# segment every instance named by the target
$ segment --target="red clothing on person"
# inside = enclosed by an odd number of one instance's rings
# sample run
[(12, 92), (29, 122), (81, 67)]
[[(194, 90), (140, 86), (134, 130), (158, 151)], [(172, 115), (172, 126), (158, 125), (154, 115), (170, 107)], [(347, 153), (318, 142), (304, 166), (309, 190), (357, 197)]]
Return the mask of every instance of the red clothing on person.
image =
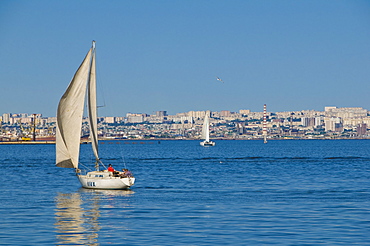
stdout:
[(110, 168), (109, 166), (107, 170), (110, 172), (114, 172), (115, 171), (114, 168), (110, 166)]

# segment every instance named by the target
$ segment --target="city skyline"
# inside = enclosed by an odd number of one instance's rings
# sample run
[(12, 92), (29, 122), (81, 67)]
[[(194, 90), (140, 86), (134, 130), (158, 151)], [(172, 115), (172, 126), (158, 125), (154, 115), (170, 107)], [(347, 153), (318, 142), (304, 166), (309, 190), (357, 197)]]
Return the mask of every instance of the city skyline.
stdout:
[[(265, 105), (263, 112), (252, 112), (248, 110), (241, 110), (237, 113), (226, 111), (217, 112), (205, 111), (191, 111), (168, 116), (166, 111), (157, 111), (154, 115), (142, 114), (128, 114), (124, 117), (99, 117), (97, 123), (100, 140), (110, 139), (199, 139), (206, 119), (209, 123), (210, 137), (221, 139), (259, 139), (263, 138), (265, 143), (269, 139), (292, 139), (296, 138), (305, 139), (369, 139), (368, 127), (370, 123), (369, 111), (360, 107), (347, 107), (343, 108), (333, 107), (325, 107), (325, 111), (309, 111), (267, 112)], [(26, 141), (55, 141), (57, 117), (44, 117), (40, 114), (29, 115), (25, 114), (3, 114), (0, 118), (0, 142), (15, 142), (22, 143)], [(86, 117), (82, 123), (81, 134), (83, 141), (88, 141), (87, 137), (90, 131), (89, 122)]]
[[(134, 115), (143, 115), (164, 117), (165, 116), (173, 116), (187, 114), (192, 113), (190, 114), (204, 113), (208, 112), (221, 114), (227, 112), (231, 114), (236, 114), (245, 115), (263, 113), (265, 109), (268, 114), (283, 113), (292, 113), (296, 112), (298, 113), (311, 112), (324, 113), (333, 110), (342, 111), (340, 110), (347, 111), (356, 111), (360, 110), (362, 112), (366, 112), (370, 115), (370, 110), (363, 107), (339, 107), (331, 105), (327, 105), (322, 108), (322, 110), (306, 109), (296, 110), (290, 111), (286, 110), (278, 111), (274, 111), (268, 110), (268, 105), (264, 104), (261, 110), (253, 111), (246, 108), (235, 111), (227, 110), (228, 109), (218, 111), (210, 110), (191, 110), (184, 112), (178, 112), (171, 114), (166, 110), (157, 110), (151, 113), (145, 112), (128, 112), (123, 115), (98, 115), (99, 118), (106, 118), (115, 117), (122, 118)], [(56, 118), (56, 115), (50, 116), (45, 115), (41, 112), (28, 113), (22, 112), (0, 112), (0, 119), (5, 115), (11, 115), (22, 118), (32, 117), (37, 116), (35, 117)], [(85, 113), (84, 116), (86, 118), (88, 117)]]
[(370, 62), (370, 3), (366, 1), (231, 1), (133, 1), (91, 2), (83, 1), (4, 1), (0, 2), (0, 29), (2, 36), (0, 43), (0, 79), (2, 86), (0, 112), (42, 113), (49, 117), (54, 117), (59, 100), (94, 39), (97, 41), (98, 104), (108, 106), (99, 109), (101, 116), (124, 115), (129, 112), (151, 113), (160, 110), (166, 110), (170, 115), (179, 112), (212, 110), (212, 111), (248, 109), (259, 112), (266, 103), (270, 112), (309, 110), (321, 110), (325, 106), (370, 108), (370, 102), (368, 98), (370, 71), (367, 67)]

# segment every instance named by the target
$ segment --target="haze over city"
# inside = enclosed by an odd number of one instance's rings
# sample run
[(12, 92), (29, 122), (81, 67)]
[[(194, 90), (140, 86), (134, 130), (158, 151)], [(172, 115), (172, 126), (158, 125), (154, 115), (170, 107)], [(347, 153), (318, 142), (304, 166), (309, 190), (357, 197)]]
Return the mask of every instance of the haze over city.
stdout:
[(360, 1), (180, 1), (6, 1), (0, 1), (0, 68), (1, 94), (0, 113), (39, 113), (51, 117), (55, 116), (58, 102), (94, 40), (97, 42), (98, 104), (107, 106), (99, 109), (100, 116), (121, 116), (129, 112), (150, 114), (159, 110), (165, 110), (170, 114), (189, 111), (206, 110), (216, 111), (248, 109), (261, 112), (263, 104), (267, 104), (270, 112), (303, 110), (322, 110), (326, 106), (370, 108), (369, 94), (370, 62), (370, 1)]

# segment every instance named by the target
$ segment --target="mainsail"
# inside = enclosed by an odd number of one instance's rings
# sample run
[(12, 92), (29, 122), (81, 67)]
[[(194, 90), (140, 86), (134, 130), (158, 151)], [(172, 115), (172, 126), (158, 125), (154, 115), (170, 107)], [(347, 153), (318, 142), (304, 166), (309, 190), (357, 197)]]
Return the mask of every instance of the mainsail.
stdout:
[(209, 142), (209, 119), (208, 114), (206, 114), (204, 120), (202, 130), (202, 139), (205, 139), (205, 141)]
[[(95, 85), (95, 68), (92, 69), (94, 63), (95, 51), (94, 45), (89, 51), (84, 60), (75, 74), (59, 103), (57, 111), (56, 145), (56, 165), (60, 167), (71, 168), (78, 168), (80, 146), (81, 130), (87, 82), (93, 80)], [(96, 104), (96, 98), (95, 100), (95, 106)]]

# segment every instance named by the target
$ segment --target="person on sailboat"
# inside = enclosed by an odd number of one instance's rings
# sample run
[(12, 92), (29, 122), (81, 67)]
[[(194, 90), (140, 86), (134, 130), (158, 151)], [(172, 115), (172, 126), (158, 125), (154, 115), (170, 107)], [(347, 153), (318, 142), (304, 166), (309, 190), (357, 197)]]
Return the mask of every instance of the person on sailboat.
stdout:
[(133, 177), (132, 172), (127, 169), (122, 169), (123, 172), (120, 174), (120, 177), (124, 178), (129, 177)]
[(110, 163), (108, 166), (108, 170), (107, 168), (108, 172), (112, 172), (112, 173), (114, 177), (118, 177), (119, 175), (118, 176), (119, 172), (120, 171), (115, 171), (115, 170)]
[(107, 171), (108, 170), (110, 172), (114, 173), (115, 171), (111, 164), (109, 164), (108, 167)]

